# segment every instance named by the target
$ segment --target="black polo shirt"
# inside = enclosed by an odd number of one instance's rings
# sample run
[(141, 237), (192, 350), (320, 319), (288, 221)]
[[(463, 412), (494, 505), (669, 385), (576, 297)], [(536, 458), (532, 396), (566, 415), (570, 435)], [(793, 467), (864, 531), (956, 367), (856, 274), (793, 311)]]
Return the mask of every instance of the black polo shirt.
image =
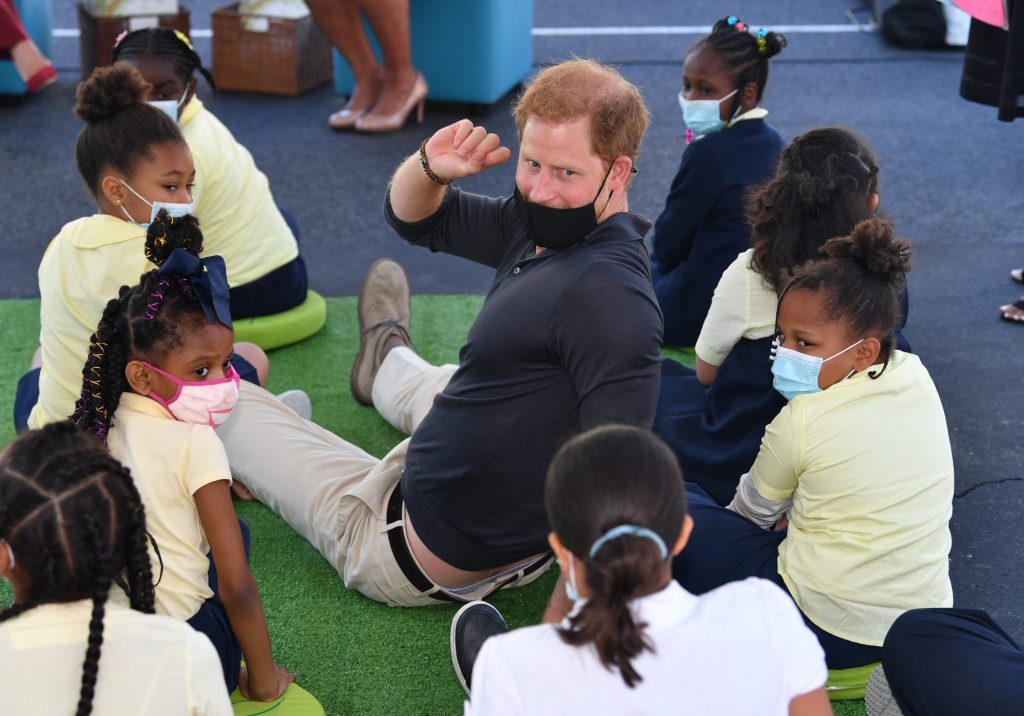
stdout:
[(548, 249), (538, 254), (515, 210), (513, 198), (489, 198), (450, 188), (436, 214), (416, 223), (401, 222), (393, 213), (388, 196), (384, 209), (387, 222), (408, 242), (472, 260), (496, 269), (495, 279), (459, 357), (459, 367), (411, 438), (401, 490), (418, 535), (431, 552), (456, 567), (467, 570), (490, 569), (546, 551), (549, 530), (542, 493), (548, 466), (558, 448), (570, 437), (600, 424), (623, 423), (651, 427), (659, 388), (662, 316), (652, 288), (648, 253), (643, 239), (651, 223), (638, 215), (621, 211), (602, 222), (581, 242), (562, 250)]

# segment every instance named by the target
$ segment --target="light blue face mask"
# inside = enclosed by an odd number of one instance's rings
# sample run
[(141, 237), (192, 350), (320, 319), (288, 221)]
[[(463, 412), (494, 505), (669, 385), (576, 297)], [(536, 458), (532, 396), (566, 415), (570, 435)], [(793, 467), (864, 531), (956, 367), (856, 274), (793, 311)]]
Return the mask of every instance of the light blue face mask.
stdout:
[(185, 91), (177, 101), (173, 100), (154, 100), (148, 101), (148, 103), (166, 114), (177, 124), (179, 111), (189, 94), (187, 87)]
[(576, 584), (574, 566), (574, 559), (571, 553), (569, 555), (569, 579), (565, 581), (565, 591), (568, 599), (574, 603), (579, 600), (580, 596)]
[[(818, 380), (823, 363), (833, 359), (862, 343), (863, 338), (839, 352), (827, 358), (807, 355), (781, 346), (775, 348), (772, 366), (773, 380), (773, 387), (788, 401), (799, 395), (822, 392)], [(845, 378), (852, 376), (856, 371), (852, 370)]]
[(194, 201), (187, 203), (151, 202), (136, 191), (132, 187), (122, 180), (120, 180), (123, 185), (137, 197), (151, 207), (151, 211), (150, 222), (137, 222), (127, 211), (123, 205), (118, 205), (121, 210), (129, 221), (147, 230), (149, 225), (154, 220), (161, 209), (167, 210), (168, 215), (175, 218), (183, 216), (187, 214), (192, 214), (194, 210)]
[(725, 124), (720, 115), (720, 105), (737, 93), (737, 89), (718, 100), (688, 100), (680, 93), (678, 98), (684, 121), (688, 129), (692, 131), (695, 138), (717, 131), (723, 128)]

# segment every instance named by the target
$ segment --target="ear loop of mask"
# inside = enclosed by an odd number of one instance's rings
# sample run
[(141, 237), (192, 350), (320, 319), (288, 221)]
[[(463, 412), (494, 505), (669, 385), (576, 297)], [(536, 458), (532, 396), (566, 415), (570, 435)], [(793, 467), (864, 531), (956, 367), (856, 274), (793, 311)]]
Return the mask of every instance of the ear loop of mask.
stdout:
[[(109, 178), (114, 178), (145, 203), (152, 208), (153, 203), (146, 199), (129, 185), (128, 183), (123, 180), (111, 177)], [(130, 215), (122, 204), (118, 202), (118, 207), (129, 221), (140, 225), (143, 222), (139, 222)]]

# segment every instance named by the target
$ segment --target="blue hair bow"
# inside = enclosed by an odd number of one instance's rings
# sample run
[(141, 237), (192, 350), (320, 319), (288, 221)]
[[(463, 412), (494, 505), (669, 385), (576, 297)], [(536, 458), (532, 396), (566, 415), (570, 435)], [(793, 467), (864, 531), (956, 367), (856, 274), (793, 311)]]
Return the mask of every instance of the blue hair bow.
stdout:
[(228, 328), (233, 328), (230, 309), (229, 285), (226, 276), (226, 267), (223, 258), (219, 256), (211, 256), (201, 259), (180, 248), (176, 248), (158, 270), (160, 276), (177, 275), (187, 278), (199, 301), (208, 322), (212, 324), (219, 322)]

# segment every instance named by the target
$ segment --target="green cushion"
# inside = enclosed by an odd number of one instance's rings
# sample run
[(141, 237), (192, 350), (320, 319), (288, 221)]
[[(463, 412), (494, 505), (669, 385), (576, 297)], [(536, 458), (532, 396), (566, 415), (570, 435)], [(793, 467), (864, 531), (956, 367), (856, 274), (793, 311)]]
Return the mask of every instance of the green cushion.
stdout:
[(671, 359), (691, 368), (695, 367), (696, 355), (693, 347), (678, 347), (662, 346), (661, 351), (662, 357)]
[(230, 695), (234, 716), (258, 716), (264, 714), (273, 714), (273, 716), (326, 716), (323, 708), (313, 696), (296, 684), (292, 683), (281, 698), (271, 702), (265, 702), (251, 701), (244, 698), (237, 689)]
[(867, 682), (870, 676), (880, 662), (876, 662), (860, 667), (835, 670), (829, 670), (826, 688), (830, 701), (854, 699), (863, 699)]
[(310, 289), (304, 302), (293, 309), (272, 315), (241, 319), (233, 321), (236, 342), (251, 342), (266, 350), (299, 342), (318, 332), (326, 323), (326, 303), (323, 297)]

